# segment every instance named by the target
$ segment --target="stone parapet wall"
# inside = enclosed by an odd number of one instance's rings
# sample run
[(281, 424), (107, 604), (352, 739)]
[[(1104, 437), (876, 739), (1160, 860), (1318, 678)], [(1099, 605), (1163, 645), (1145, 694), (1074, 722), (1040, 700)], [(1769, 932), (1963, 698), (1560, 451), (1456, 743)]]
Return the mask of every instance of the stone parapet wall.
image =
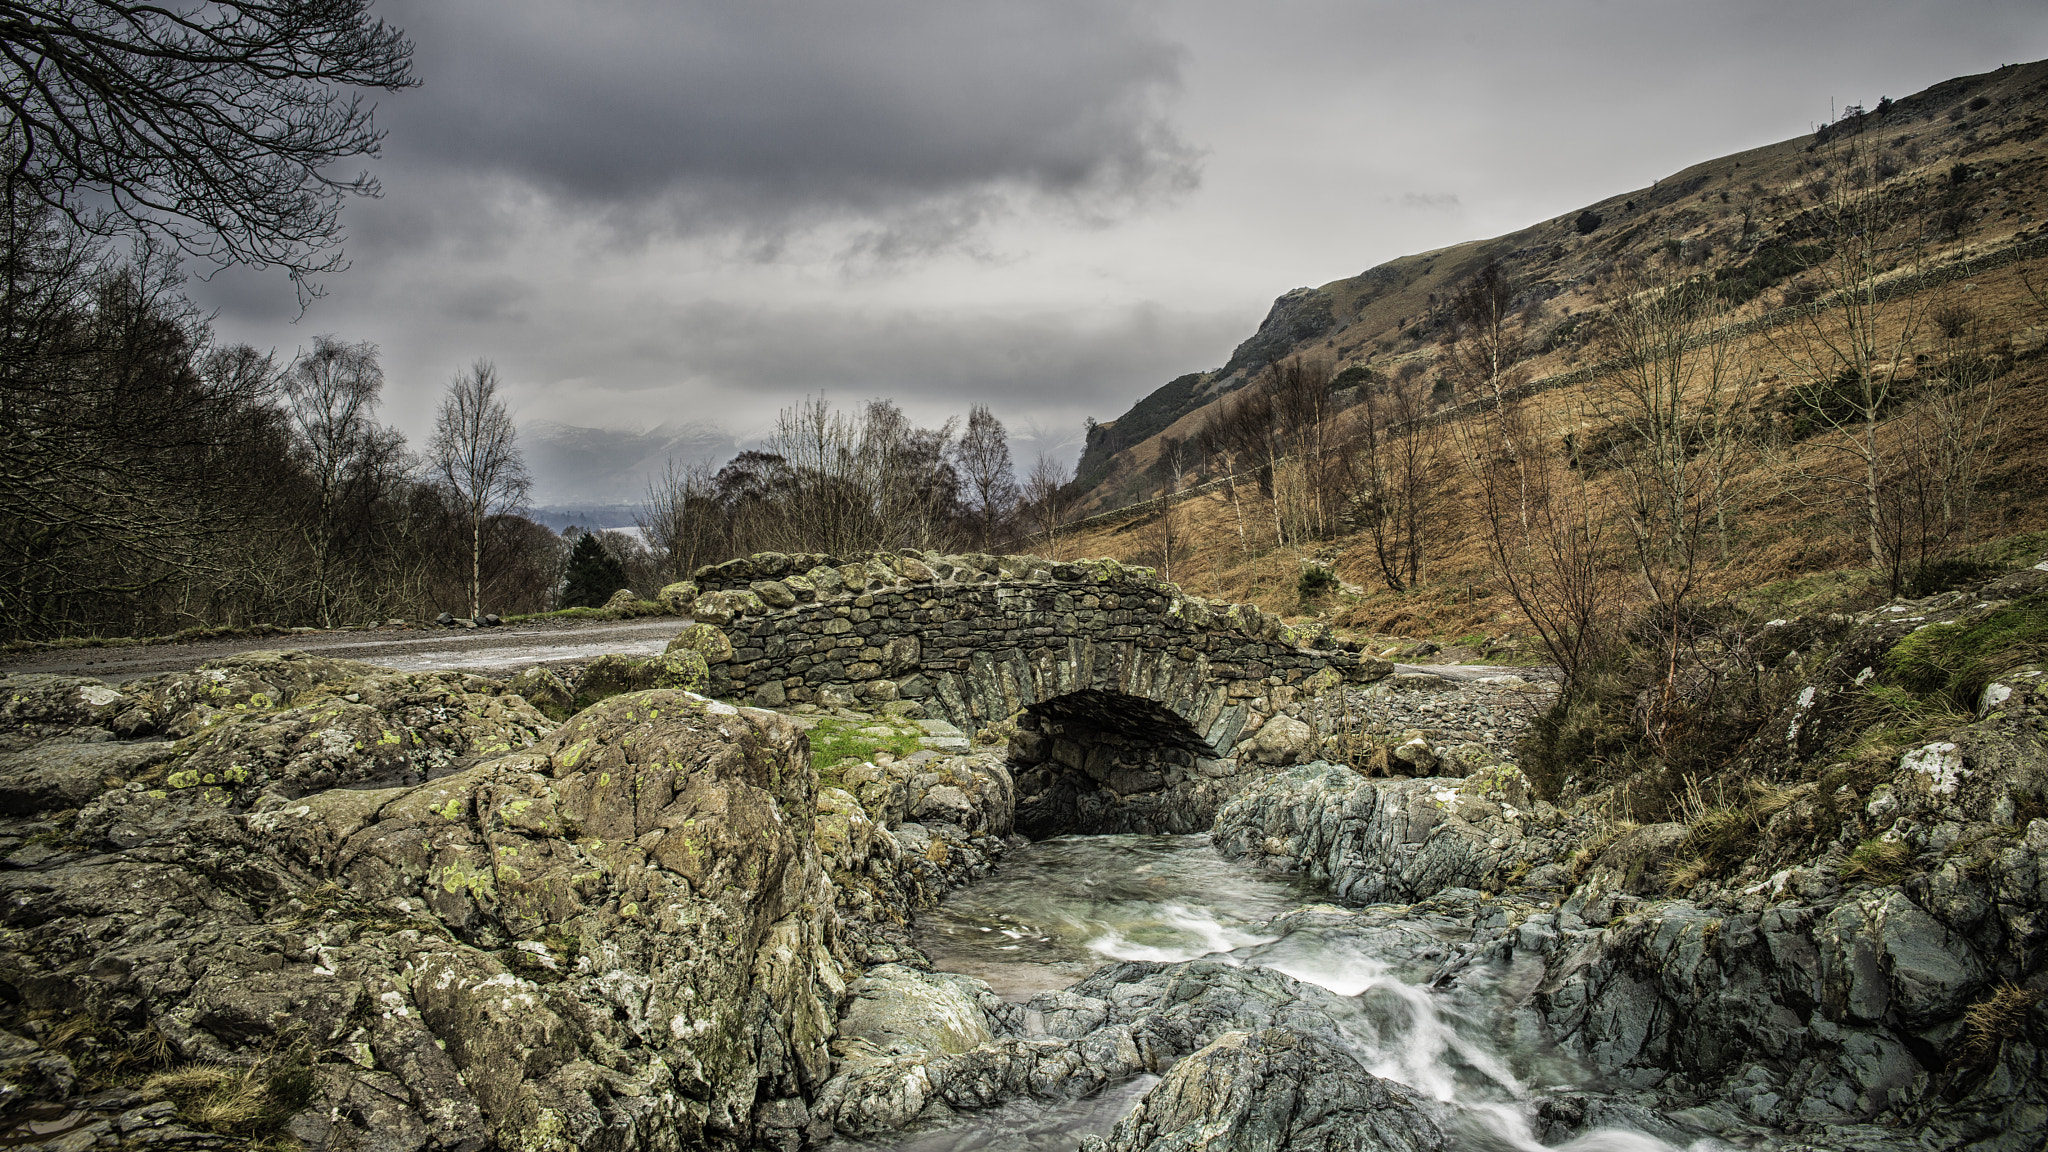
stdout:
[(693, 582), (664, 591), (664, 600), (684, 605), (701, 626), (693, 643), (711, 663), (714, 692), (748, 697), (765, 706), (828, 701), (831, 693), (876, 703), (911, 699), (969, 731), (1009, 718), (1032, 704), (1088, 689), (1151, 699), (1176, 713), (1217, 756), (1227, 752), (1276, 687), (1307, 691), (1380, 678), (1389, 666), (1348, 646), (1291, 628), (1252, 605), (1219, 603), (1190, 596), (1149, 569), (1103, 560), (1060, 562), (1032, 556), (953, 556), (907, 551), (850, 557), (762, 554), (700, 569)]

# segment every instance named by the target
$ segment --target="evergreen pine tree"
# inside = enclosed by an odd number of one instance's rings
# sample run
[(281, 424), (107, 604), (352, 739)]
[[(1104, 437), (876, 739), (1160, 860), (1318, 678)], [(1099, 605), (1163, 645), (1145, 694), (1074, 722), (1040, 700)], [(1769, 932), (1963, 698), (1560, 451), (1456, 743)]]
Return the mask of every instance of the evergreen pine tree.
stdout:
[(602, 607), (615, 592), (626, 585), (627, 580), (623, 565), (605, 550), (595, 533), (584, 533), (575, 543), (567, 563), (566, 582), (562, 602), (563, 607)]

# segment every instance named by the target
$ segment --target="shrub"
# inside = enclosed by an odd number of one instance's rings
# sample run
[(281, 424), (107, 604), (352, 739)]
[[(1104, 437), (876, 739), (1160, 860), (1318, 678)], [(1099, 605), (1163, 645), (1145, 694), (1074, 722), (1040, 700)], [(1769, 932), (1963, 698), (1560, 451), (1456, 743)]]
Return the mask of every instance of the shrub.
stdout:
[(1955, 556), (1930, 561), (1917, 569), (1906, 584), (1906, 595), (1916, 598), (1928, 596), (1977, 582), (1999, 574), (2003, 569), (2002, 565), (1965, 557)]
[(1300, 600), (1305, 603), (1335, 590), (1340, 586), (1340, 582), (1333, 572), (1320, 566), (1311, 566), (1303, 568), (1297, 583), (1297, 590)]
[(1365, 366), (1354, 364), (1347, 367), (1333, 377), (1329, 385), (1332, 391), (1361, 386), (1373, 380), (1374, 376), (1373, 372)]
[(1603, 217), (1589, 209), (1581, 212), (1573, 223), (1578, 234), (1587, 235), (1598, 229), (1603, 221)]

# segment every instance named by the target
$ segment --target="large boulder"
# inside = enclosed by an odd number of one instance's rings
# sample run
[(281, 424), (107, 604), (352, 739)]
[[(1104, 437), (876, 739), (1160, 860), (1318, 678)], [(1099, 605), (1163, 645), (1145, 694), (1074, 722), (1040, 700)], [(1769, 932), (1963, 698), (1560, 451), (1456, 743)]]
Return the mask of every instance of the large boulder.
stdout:
[(1304, 762), (1313, 758), (1316, 744), (1315, 732), (1307, 723), (1283, 714), (1277, 714), (1267, 720), (1249, 740), (1240, 745), (1239, 752), (1261, 763), (1275, 765), (1290, 765)]
[(387, 673), (327, 683), (300, 695), (289, 709), (216, 710), (201, 730), (182, 741), (164, 766), (163, 784), (170, 792), (193, 792), (212, 802), (243, 809), (267, 794), (285, 800), (333, 787), (403, 786), (535, 744), (556, 726), (525, 699), (495, 680), (460, 672)]
[(710, 673), (705, 660), (697, 652), (672, 650), (657, 656), (644, 658), (615, 654), (602, 655), (585, 668), (576, 685), (573, 706), (578, 709), (586, 708), (597, 702), (620, 694), (655, 689), (702, 691), (709, 687)]
[(1405, 1088), (1369, 1074), (1346, 1052), (1313, 1037), (1283, 1029), (1226, 1032), (1173, 1066), (1106, 1138), (1084, 1138), (1081, 1152), (1436, 1152), (1445, 1145), (1442, 1132)]
[(1447, 888), (1500, 889), (1512, 876), (1562, 857), (1575, 844), (1525, 806), (1533, 804), (1527, 783), (1515, 769), (1501, 769), (1460, 779), (1368, 779), (1346, 767), (1317, 762), (1268, 776), (1245, 788), (1219, 811), (1214, 830), (1215, 846), (1222, 854), (1283, 872), (1304, 872), (1342, 901), (1361, 904), (1424, 899)]
[(0, 749), (19, 749), (52, 737), (109, 739), (114, 718), (134, 706), (133, 697), (94, 678), (37, 674), (0, 677)]
[(355, 661), (337, 659), (294, 650), (250, 651), (207, 663), (190, 672), (168, 673), (125, 686), (136, 698), (132, 707), (117, 717), (113, 726), (124, 737), (160, 733), (179, 738), (203, 728), (223, 713), (235, 715), (281, 709), (319, 686), (390, 673), (388, 669)]
[[(273, 791), (253, 813), (218, 805), (136, 849), (102, 841), (35, 872), (0, 871), (0, 978), (29, 1017), (88, 1022), (101, 1067), (172, 1065), (162, 1083), (189, 1084), (240, 1076), (286, 1135), (309, 1147), (562, 1150), (796, 1146), (809, 1119), (806, 1104), (832, 1070), (827, 1043), (843, 987), (830, 891), (812, 838), (813, 780), (801, 734), (778, 718), (658, 690), (611, 699), (588, 710), (538, 744), (411, 788), (327, 790), (284, 800)], [(49, 1072), (14, 1077), (15, 1088), (58, 1113), (97, 1084), (24, 1040), (0, 1051), (10, 1066)]]
[[(899, 1130), (932, 1110), (986, 1108), (1025, 1097), (1064, 1100), (1089, 1095), (1141, 1073), (1161, 1073), (1226, 1032), (1280, 1029), (1317, 1042), (1316, 1052), (1341, 1049), (1346, 1041), (1338, 1020), (1352, 1013), (1348, 999), (1267, 968), (1200, 960), (1177, 964), (1127, 962), (1105, 968), (1069, 989), (1034, 996), (1022, 1013), (1001, 1013), (1000, 1002), (982, 1004), (992, 1039), (958, 1052), (933, 1043), (891, 1054), (868, 1053), (841, 1066), (814, 1105), (814, 1115), (848, 1136)], [(1034, 1019), (1040, 1027), (1027, 1036), (1024, 1022)]]

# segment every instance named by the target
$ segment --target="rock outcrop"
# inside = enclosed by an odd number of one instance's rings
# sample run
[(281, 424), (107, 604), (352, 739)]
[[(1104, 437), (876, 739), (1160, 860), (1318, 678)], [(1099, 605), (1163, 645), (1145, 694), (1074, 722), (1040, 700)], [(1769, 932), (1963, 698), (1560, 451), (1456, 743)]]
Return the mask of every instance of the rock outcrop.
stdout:
[[(1373, 1080), (1347, 1056), (1339, 1020), (1352, 1012), (1346, 999), (1273, 970), (1208, 961), (1175, 964), (1131, 962), (1112, 965), (1066, 990), (1037, 995), (1019, 1012), (984, 1020), (991, 1039), (960, 1050), (933, 1042), (895, 1053), (871, 1052), (845, 1063), (821, 1094), (814, 1112), (847, 1135), (873, 1134), (1028, 1097), (1063, 1100), (1085, 1096), (1141, 1073), (1161, 1073), (1228, 1032), (1251, 1032), (1300, 1046), (1296, 1058), (1232, 1072), (1221, 1058), (1208, 1073), (1191, 1073), (1207, 1087), (1168, 1090), (1155, 1112), (1176, 1129), (1200, 1126), (1206, 1108), (1225, 1112), (1239, 1105), (1208, 1096), (1220, 1079), (1246, 1076), (1244, 1113), (1304, 1133), (1348, 1105), (1307, 1085), (1314, 1074), (1340, 1072), (1359, 1081)], [(1406, 1113), (1411, 1102), (1396, 1088), (1365, 1089), (1353, 1103), (1369, 1100)], [(1435, 1131), (1425, 1118), (1418, 1118), (1417, 1137)], [(948, 1002), (956, 1013), (968, 1004), (961, 996)], [(948, 1035), (966, 1035), (972, 1025), (949, 1028)]]
[[(182, 791), (124, 783), (88, 802), (34, 866), (0, 872), (0, 979), (6, 987), (0, 1096), (69, 1106), (79, 1134), (154, 1126), (155, 1139), (221, 1140), (177, 1126), (194, 1122), (193, 1084), (239, 1084), (250, 1108), (225, 1133), (255, 1134), (260, 1120), (312, 1147), (515, 1149), (798, 1146), (811, 1122), (806, 1105), (831, 1074), (830, 1040), (848, 969), (813, 828), (816, 787), (799, 730), (779, 718), (661, 690), (611, 698), (556, 729), (520, 702), (469, 678), (379, 675), (315, 685), (311, 702), (214, 721), (178, 747), (67, 741), (14, 753), (40, 761), (49, 787), (15, 791), (15, 808), (71, 807), (95, 773), (107, 784), (139, 767), (91, 759), (102, 749), (144, 748), (149, 767), (201, 775)], [(357, 750), (311, 751), (362, 711), (399, 736), (404, 754), (461, 748), (472, 762), (422, 784), (319, 789), (316, 770), (340, 773)], [(88, 1090), (98, 1068), (140, 1069), (141, 1089)], [(184, 796), (202, 799), (174, 821), (133, 816)], [(84, 702), (62, 719), (73, 731), (117, 704)], [(7, 682), (14, 695), (59, 698), (76, 687)], [(247, 779), (207, 784), (232, 762), (250, 765)], [(540, 738), (530, 747), (502, 747), (511, 725)]]
[(1309, 1036), (1283, 1029), (1227, 1032), (1175, 1064), (1106, 1138), (1084, 1138), (1082, 1152), (1373, 1152), (1435, 1152), (1444, 1147), (1443, 1133), (1404, 1088), (1366, 1073), (1347, 1052)]
[(1317, 762), (1262, 778), (1225, 805), (1217, 818), (1213, 838), (1219, 852), (1278, 872), (1302, 872), (1343, 901), (1362, 904), (1415, 901), (1452, 887), (1497, 890), (1562, 857), (1576, 845), (1577, 823), (1532, 795), (1527, 781), (1512, 767), (1500, 767), (1464, 778), (1370, 779), (1345, 766)]

